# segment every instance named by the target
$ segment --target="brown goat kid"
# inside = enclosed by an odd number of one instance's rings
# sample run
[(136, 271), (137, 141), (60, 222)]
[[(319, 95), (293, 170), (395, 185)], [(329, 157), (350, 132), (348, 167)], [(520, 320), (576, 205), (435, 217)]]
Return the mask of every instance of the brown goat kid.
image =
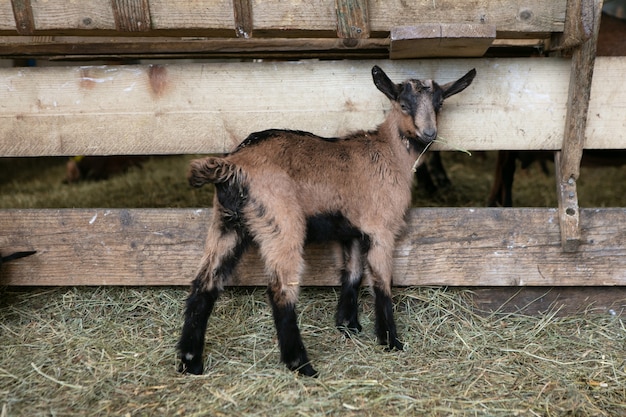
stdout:
[(400, 84), (393, 83), (380, 67), (374, 65), (372, 72), (374, 85), (392, 101), (392, 108), (386, 120), (374, 131), (360, 131), (341, 138), (323, 138), (307, 132), (283, 130), (269, 130), (252, 134), (231, 153), (223, 157), (211, 157), (191, 161), (189, 183), (197, 187), (213, 182), (216, 187), (213, 216), (209, 229), (204, 255), (186, 304), (185, 321), (178, 347), (181, 362), (180, 371), (195, 374), (203, 373), (203, 348), (207, 321), (226, 280), (233, 272), (241, 256), (251, 243), (257, 244), (269, 277), (268, 293), (275, 323), (282, 360), (289, 369), (308, 376), (316, 376), (317, 372), (310, 364), (298, 327), (295, 307), (304, 266), (303, 248), (306, 241), (336, 241), (342, 249), (341, 289), (335, 324), (343, 331), (360, 332), (357, 298), (363, 275), (368, 274), (375, 297), (375, 327), (379, 342), (391, 349), (403, 350), (403, 345), (398, 339), (393, 316), (391, 295), (393, 252), (397, 238), (405, 226), (405, 215), (411, 200), (412, 168), (421, 153), (437, 137), (437, 116), (445, 99), (462, 91), (471, 83), (477, 71), (472, 70), (458, 80), (441, 86), (431, 80), (408, 80)]

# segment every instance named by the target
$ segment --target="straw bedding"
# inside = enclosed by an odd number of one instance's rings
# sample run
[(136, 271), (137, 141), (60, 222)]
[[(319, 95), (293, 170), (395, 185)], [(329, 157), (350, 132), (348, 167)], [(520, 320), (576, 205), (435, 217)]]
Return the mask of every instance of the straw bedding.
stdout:
[(182, 321), (181, 312), (186, 290), (175, 288), (71, 288), (3, 289), (0, 310), (0, 404), (2, 416), (125, 415), (229, 415), (288, 416), (355, 415), (508, 416), (611, 416), (626, 415), (626, 325), (620, 316), (583, 314), (573, 317), (558, 317), (556, 309), (538, 317), (515, 314), (477, 314), (471, 304), (471, 292), (460, 289), (426, 288), (395, 289), (397, 326), (407, 349), (403, 352), (386, 352), (376, 342), (373, 331), (373, 301), (365, 290), (362, 299), (364, 333), (347, 339), (334, 328), (333, 314), (338, 295), (334, 288), (303, 290), (299, 307), (302, 332), (311, 357), (321, 374), (319, 379), (301, 378), (287, 371), (280, 362), (271, 315), (263, 289), (227, 289), (209, 322), (205, 376), (179, 376), (176, 371), (175, 346)]

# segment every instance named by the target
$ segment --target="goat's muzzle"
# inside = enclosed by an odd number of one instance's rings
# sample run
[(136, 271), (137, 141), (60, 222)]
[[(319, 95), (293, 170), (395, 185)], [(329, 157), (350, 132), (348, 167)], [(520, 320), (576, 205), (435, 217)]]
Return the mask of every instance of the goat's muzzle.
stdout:
[(427, 128), (429, 129), (424, 129), (418, 136), (419, 140), (425, 144), (428, 144), (432, 142), (436, 139), (437, 135), (437, 129), (435, 128)]

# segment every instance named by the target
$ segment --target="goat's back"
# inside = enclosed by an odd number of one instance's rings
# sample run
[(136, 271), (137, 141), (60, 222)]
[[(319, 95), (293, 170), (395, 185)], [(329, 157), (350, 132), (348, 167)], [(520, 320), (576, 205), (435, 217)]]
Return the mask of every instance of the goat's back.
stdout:
[(306, 217), (321, 213), (340, 213), (348, 218), (357, 226), (362, 218), (381, 217), (381, 212), (394, 223), (398, 223), (410, 201), (412, 174), (409, 169), (404, 169), (396, 164), (397, 152), (378, 132), (358, 132), (342, 138), (324, 138), (307, 132), (286, 130), (269, 130), (251, 134), (231, 153), (221, 158), (208, 158), (193, 165), (189, 181), (198, 180), (196, 186), (206, 182), (221, 183), (234, 179), (239, 183), (245, 183), (247, 190), (254, 199), (274, 205), (277, 199), (299, 209)]

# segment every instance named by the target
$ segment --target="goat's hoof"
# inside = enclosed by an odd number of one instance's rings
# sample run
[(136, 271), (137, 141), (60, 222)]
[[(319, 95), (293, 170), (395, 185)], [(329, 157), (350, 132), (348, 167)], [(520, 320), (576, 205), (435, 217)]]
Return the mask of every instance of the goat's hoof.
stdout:
[(346, 336), (351, 336), (351, 335), (360, 333), (362, 331), (362, 327), (358, 321), (351, 323), (345, 323), (337, 324), (337, 329), (341, 332)]
[(203, 364), (201, 360), (197, 360), (193, 357), (189, 359), (181, 354), (178, 372), (184, 374), (201, 375), (203, 372)]
[(319, 376), (319, 372), (314, 369), (309, 363), (308, 363), (304, 365), (296, 369), (296, 370), (300, 375), (310, 377), (316, 378)]
[(403, 343), (402, 343), (396, 339), (390, 341), (389, 345), (385, 348), (385, 351), (389, 352), (396, 351), (403, 351), (404, 347)]

